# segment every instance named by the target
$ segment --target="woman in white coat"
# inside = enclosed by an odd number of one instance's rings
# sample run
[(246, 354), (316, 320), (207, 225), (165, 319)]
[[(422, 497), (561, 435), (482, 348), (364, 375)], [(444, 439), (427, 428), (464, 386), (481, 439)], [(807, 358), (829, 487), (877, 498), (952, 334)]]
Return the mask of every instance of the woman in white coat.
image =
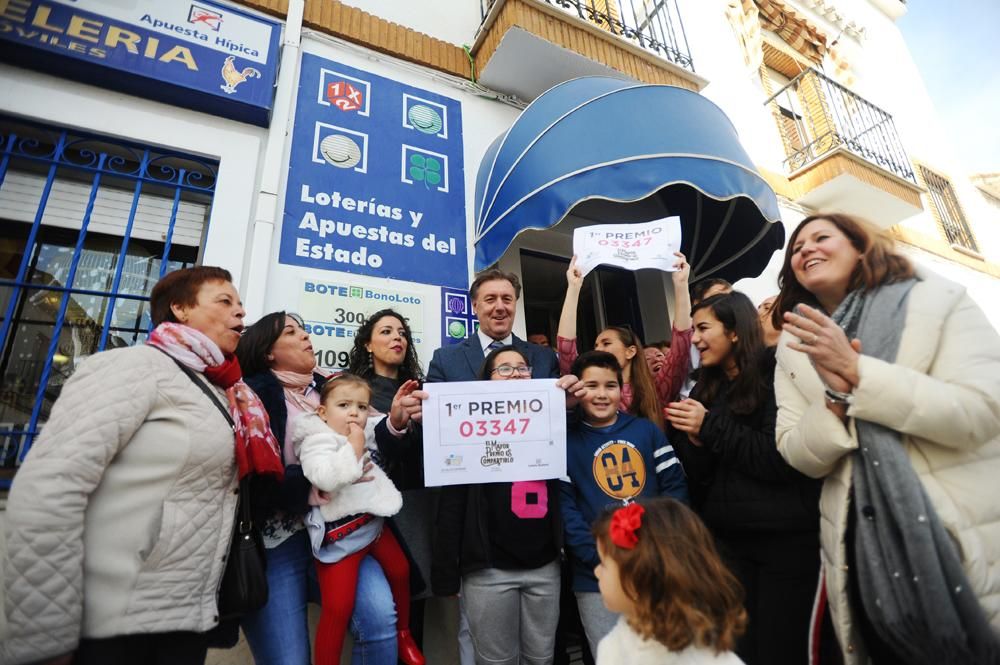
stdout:
[(906, 258), (895, 253), (890, 240), (847, 215), (829, 214), (807, 217), (792, 233), (779, 280), (782, 289), (774, 308), (774, 324), (785, 328), (777, 349), (776, 392), (779, 407), (776, 430), (779, 450), (792, 466), (813, 477), (825, 478), (821, 500), (821, 537), (826, 595), (847, 663), (997, 663), (1000, 620), (1000, 456), (1000, 337), (961, 286), (915, 270)]

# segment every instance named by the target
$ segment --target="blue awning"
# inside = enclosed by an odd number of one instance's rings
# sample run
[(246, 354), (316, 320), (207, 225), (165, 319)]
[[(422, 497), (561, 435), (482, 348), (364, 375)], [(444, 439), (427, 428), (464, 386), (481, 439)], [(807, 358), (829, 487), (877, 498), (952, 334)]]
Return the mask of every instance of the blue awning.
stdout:
[(740, 143), (731, 121), (716, 105), (700, 95), (678, 87), (639, 83), (607, 77), (583, 77), (557, 85), (536, 99), (487, 150), (478, 173), (476, 185), (476, 271), (494, 264), (520, 232), (529, 229), (546, 229), (555, 226), (580, 203), (596, 199), (632, 203), (652, 196), (661, 197), (664, 209), (681, 217), (684, 233), (683, 250), (692, 266), (692, 279), (715, 275), (732, 281), (761, 274), (774, 251), (783, 247), (784, 235), (774, 192), (758, 173)]

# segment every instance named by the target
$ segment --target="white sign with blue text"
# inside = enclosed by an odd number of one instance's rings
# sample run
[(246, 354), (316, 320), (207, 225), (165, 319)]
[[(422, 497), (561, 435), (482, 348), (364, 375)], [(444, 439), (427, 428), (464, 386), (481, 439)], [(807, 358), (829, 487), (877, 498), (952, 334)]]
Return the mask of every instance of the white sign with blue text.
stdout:
[(458, 101), (307, 53), (302, 60), (279, 254), (279, 263), (443, 286), (464, 283), (467, 272), (466, 226), (461, 111)]
[(566, 473), (566, 425), (565, 392), (557, 387), (555, 379), (426, 383), (423, 388), (429, 395), (423, 406), (423, 433), (424, 477), (426, 486), (541, 480), (564, 477)]
[(644, 223), (628, 224), (608, 224), (579, 227), (574, 230), (573, 245), (577, 266), (584, 276), (599, 265), (613, 265), (632, 271), (644, 268), (651, 268), (669, 272), (674, 271), (677, 259), (673, 253), (680, 251), (682, 236), (680, 217), (673, 216)]

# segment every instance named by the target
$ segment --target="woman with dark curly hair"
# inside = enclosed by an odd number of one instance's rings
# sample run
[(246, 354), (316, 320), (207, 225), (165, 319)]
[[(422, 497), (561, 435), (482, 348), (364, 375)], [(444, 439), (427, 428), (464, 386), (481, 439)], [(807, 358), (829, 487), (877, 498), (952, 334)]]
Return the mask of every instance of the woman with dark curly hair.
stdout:
[(404, 316), (391, 309), (383, 309), (371, 315), (356, 333), (353, 346), (349, 354), (348, 371), (367, 380), (373, 389), (372, 405), (381, 412), (388, 413), (393, 397), (400, 386), (409, 379), (423, 381), (423, 375), (412, 341), (411, 329)]
[[(422, 634), (424, 602), (429, 593), (423, 593), (431, 559), (431, 528), (436, 509), (437, 495), (423, 486), (422, 432), (418, 423), (413, 420), (402, 438), (397, 453), (391, 457), (389, 476), (403, 495), (403, 508), (392, 520), (411, 556), (411, 631), (418, 644), (422, 643)], [(388, 415), (399, 387), (410, 380), (423, 381), (424, 377), (412, 341), (412, 333), (406, 318), (391, 308), (374, 312), (357, 331), (349, 356), (348, 371), (365, 379), (371, 388), (371, 407)], [(420, 398), (412, 395), (402, 398), (404, 408), (411, 411), (420, 406)]]

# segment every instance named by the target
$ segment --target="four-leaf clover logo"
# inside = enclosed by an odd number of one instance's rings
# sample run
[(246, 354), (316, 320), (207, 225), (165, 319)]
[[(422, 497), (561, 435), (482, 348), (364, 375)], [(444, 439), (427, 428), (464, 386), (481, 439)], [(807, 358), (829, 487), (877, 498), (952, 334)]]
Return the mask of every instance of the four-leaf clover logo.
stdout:
[(442, 179), (442, 166), (440, 161), (436, 158), (417, 153), (412, 153), (409, 158), (409, 175), (415, 181), (423, 181), (426, 189), (438, 185)]

